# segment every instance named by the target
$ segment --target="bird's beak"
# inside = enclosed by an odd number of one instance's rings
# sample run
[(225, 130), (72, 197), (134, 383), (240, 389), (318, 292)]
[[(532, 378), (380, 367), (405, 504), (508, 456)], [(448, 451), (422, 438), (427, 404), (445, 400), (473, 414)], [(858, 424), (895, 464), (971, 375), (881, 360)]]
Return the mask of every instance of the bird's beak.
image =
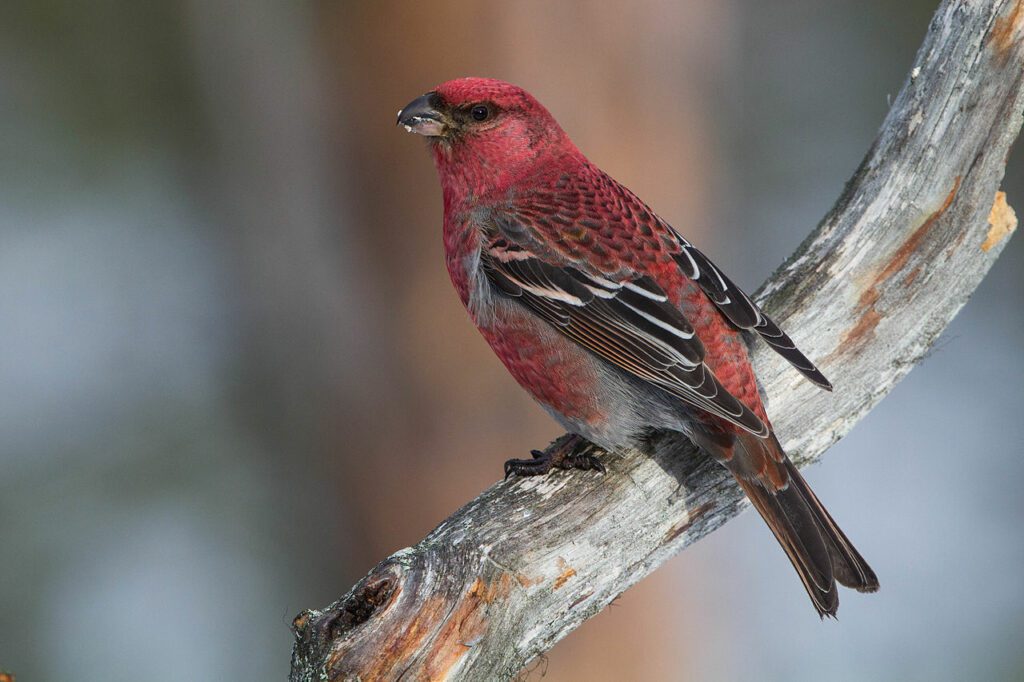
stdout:
[(406, 131), (429, 137), (434, 137), (443, 135), (447, 127), (442, 114), (438, 109), (440, 99), (436, 92), (429, 92), (415, 99), (398, 112), (397, 124), (405, 127)]

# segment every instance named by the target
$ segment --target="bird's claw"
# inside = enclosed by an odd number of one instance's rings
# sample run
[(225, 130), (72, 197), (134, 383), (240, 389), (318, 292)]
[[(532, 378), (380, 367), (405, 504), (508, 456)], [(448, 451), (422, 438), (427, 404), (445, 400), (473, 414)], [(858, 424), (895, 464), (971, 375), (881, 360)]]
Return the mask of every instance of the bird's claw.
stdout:
[(531, 450), (532, 459), (510, 459), (504, 463), (505, 480), (514, 475), (524, 477), (546, 475), (553, 469), (569, 470), (574, 469), (596, 471), (602, 474), (606, 474), (606, 469), (594, 453), (601, 451), (579, 436), (567, 436), (556, 441), (546, 450)]
[(606, 469), (596, 455), (588, 453), (567, 456), (558, 468), (567, 469), (592, 470), (597, 471), (602, 475), (606, 473)]

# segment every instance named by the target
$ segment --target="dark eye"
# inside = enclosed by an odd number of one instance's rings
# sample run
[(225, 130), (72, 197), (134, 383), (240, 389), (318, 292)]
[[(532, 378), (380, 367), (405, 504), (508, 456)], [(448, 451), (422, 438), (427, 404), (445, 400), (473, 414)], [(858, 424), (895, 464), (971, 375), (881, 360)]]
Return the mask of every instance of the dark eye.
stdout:
[(483, 105), (477, 105), (471, 108), (470, 114), (474, 120), (480, 122), (486, 120), (490, 116), (490, 112), (487, 106)]

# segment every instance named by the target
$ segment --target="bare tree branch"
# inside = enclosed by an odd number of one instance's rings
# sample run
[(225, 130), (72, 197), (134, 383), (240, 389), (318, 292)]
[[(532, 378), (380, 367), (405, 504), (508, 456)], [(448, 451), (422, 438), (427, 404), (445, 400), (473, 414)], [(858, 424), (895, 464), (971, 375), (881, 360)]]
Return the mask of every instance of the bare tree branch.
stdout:
[[(1021, 127), (1024, 104), (1024, 0), (948, 0), (939, 7), (909, 75), (869, 153), (828, 216), (760, 292), (761, 303), (835, 383), (834, 394), (822, 393), (770, 352), (759, 348), (754, 359), (771, 401), (769, 412), (784, 446), (798, 464), (813, 461), (845, 434), (920, 360), (981, 281), (1017, 223), (999, 188), (1009, 150)], [(291, 681), (406, 679), (496, 680), (513, 678), (524, 666), (674, 554), (735, 516), (746, 504), (728, 474), (683, 442), (664, 440), (646, 451), (607, 455), (608, 475), (565, 471), (546, 477), (498, 483), (454, 514), (417, 545), (387, 558), (341, 599), (325, 609), (305, 611), (296, 618)]]

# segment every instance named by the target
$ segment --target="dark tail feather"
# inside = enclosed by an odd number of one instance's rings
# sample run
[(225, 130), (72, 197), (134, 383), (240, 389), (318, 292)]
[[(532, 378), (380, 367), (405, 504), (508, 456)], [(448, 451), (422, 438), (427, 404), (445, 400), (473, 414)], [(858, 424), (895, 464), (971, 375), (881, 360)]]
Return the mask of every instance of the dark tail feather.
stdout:
[(838, 592), (835, 581), (831, 549), (826, 543), (811, 508), (806, 504), (798, 486), (793, 485), (774, 493), (768, 491), (759, 483), (737, 477), (739, 484), (774, 534), (796, 570), (813, 604), (820, 616), (834, 616), (838, 607)]
[(838, 607), (838, 592), (836, 582), (863, 592), (873, 592), (879, 588), (877, 577), (837, 525), (784, 452), (774, 435), (764, 440), (748, 433), (695, 431), (692, 435), (693, 441), (729, 469), (774, 534), (795, 568), (819, 615), (834, 616)]
[(785, 465), (790, 478), (790, 489), (797, 489), (814, 516), (816, 522), (828, 547), (835, 579), (842, 585), (864, 592), (873, 592), (878, 590), (879, 582), (873, 571), (835, 522), (790, 460), (786, 457)]

